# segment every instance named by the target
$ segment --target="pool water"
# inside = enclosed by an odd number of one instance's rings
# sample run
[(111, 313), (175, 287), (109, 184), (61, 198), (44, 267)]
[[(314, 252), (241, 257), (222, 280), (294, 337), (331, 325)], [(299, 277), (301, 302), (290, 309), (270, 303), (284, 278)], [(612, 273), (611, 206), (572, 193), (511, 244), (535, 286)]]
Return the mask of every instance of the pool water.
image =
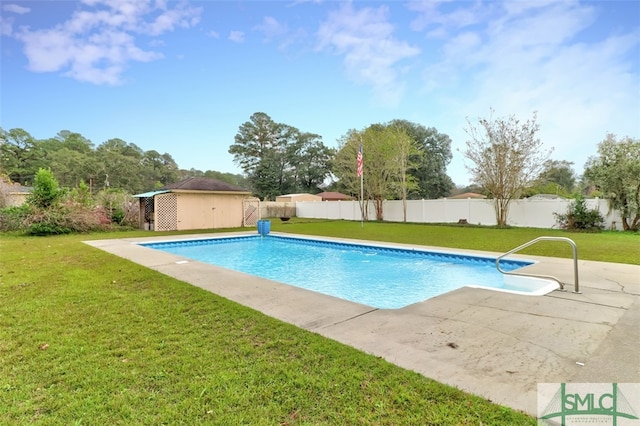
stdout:
[[(495, 269), (495, 258), (371, 245), (356, 244), (271, 235), (263, 236), (250, 236), (205, 239), (141, 244), (147, 247), (160, 250), (191, 259), (246, 273), (378, 308), (395, 309), (428, 299), (465, 286), (485, 287), (520, 292), (528, 292), (532, 289), (515, 278), (505, 276)], [(500, 264), (503, 269), (509, 271), (533, 264), (529, 261), (504, 259)]]

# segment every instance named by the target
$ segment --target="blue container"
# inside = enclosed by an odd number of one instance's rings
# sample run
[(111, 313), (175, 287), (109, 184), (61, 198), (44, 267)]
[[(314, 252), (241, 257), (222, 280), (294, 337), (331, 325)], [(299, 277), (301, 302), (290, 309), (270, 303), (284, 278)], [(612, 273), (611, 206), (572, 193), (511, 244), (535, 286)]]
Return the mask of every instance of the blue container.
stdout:
[(258, 220), (257, 225), (258, 233), (263, 236), (269, 234), (270, 230), (270, 220)]

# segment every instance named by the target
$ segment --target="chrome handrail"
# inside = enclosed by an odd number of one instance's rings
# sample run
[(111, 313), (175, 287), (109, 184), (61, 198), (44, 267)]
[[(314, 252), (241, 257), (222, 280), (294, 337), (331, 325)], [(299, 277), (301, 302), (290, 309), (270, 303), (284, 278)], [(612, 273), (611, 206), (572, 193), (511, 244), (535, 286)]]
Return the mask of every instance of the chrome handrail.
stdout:
[(521, 245), (501, 255), (496, 258), (496, 266), (499, 272), (507, 275), (526, 276), (551, 279), (557, 282), (562, 290), (564, 290), (564, 284), (556, 278), (552, 276), (532, 274), (526, 274), (502, 270), (499, 263), (501, 259), (522, 249), (544, 240), (563, 241), (567, 242), (572, 246), (573, 252), (574, 274), (574, 293), (580, 293), (579, 289), (578, 274), (577, 247), (574, 241), (565, 237), (558, 237), (542, 236)]

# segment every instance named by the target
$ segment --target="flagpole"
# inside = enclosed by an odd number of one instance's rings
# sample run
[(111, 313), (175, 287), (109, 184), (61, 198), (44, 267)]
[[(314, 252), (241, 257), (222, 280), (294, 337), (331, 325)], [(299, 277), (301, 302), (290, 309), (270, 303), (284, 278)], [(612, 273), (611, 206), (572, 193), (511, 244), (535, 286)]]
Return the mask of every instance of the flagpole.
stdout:
[(360, 189), (361, 209), (361, 227), (363, 227), (364, 219), (364, 211), (363, 192), (363, 172), (360, 176)]
[(360, 180), (360, 196), (361, 218), (361, 227), (365, 226), (364, 225), (364, 214), (365, 210), (364, 208), (363, 185), (364, 172), (363, 167), (363, 146), (362, 137), (360, 137), (361, 141), (360, 145), (359, 154), (358, 164)]

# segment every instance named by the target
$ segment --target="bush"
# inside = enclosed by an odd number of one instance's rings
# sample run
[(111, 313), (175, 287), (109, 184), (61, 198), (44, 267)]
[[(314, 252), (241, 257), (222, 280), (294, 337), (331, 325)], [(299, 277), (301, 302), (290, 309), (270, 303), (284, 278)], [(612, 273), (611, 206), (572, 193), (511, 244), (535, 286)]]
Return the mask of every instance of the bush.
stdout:
[(60, 188), (58, 183), (50, 169), (46, 169), (40, 168), (34, 178), (33, 192), (28, 196), (27, 203), (35, 207), (42, 208), (47, 208), (56, 205), (60, 200), (64, 194), (64, 190)]
[(561, 228), (570, 231), (599, 232), (604, 228), (604, 218), (600, 212), (596, 209), (587, 209), (585, 198), (579, 197), (570, 203), (565, 214), (554, 213), (557, 222)]
[(0, 209), (0, 231), (17, 231), (23, 229), (26, 220), (31, 212), (31, 207), (25, 204), (21, 206), (13, 206)]
[(72, 230), (64, 227), (56, 223), (48, 223), (40, 222), (31, 224), (27, 229), (26, 233), (29, 235), (43, 236), (50, 235), (55, 235), (68, 234), (72, 232)]
[(128, 226), (137, 227), (139, 220), (139, 208), (137, 199), (132, 199), (130, 195), (123, 191), (115, 189), (110, 189), (100, 192), (97, 196), (98, 204), (102, 206), (105, 214), (112, 223), (122, 226)]
[(98, 209), (85, 207), (75, 204), (64, 204), (54, 208), (36, 210), (31, 213), (26, 220), (26, 233), (32, 235), (53, 235), (73, 233), (81, 233), (109, 229), (109, 225), (104, 223), (103, 216)]
[(6, 232), (15, 231), (22, 231), (29, 235), (53, 235), (97, 231), (111, 229), (110, 222), (99, 208), (88, 207), (68, 201), (53, 207), (45, 208), (37, 208), (27, 204), (17, 207), (11, 207), (0, 209), (0, 231)]
[(50, 170), (46, 169), (39, 169), (34, 182), (34, 191), (27, 199), (27, 203), (19, 207), (11, 207), (0, 209), (0, 231), (21, 231), (31, 235), (53, 235), (97, 231), (111, 229), (113, 223), (121, 224), (137, 223), (137, 203), (132, 202), (129, 196), (123, 193), (111, 191), (107, 203), (97, 207), (89, 188), (82, 181), (78, 187), (69, 191), (59, 188), (58, 184)]

